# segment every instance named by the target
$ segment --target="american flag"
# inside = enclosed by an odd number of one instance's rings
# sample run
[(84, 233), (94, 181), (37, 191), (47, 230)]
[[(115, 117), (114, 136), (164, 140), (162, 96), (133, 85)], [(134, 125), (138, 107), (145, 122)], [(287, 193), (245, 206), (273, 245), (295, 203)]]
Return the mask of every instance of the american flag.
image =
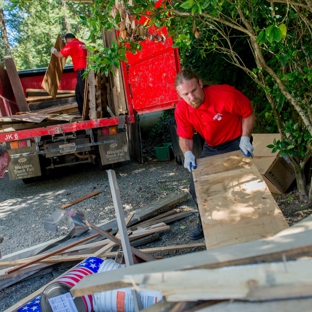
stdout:
[(29, 302), (25, 305), (18, 309), (18, 312), (42, 312), (41, 308), (40, 307), (40, 303), (41, 295), (37, 297)]
[[(83, 277), (92, 274), (97, 273), (101, 264), (105, 261), (99, 258), (93, 257), (89, 257), (82, 262), (74, 268), (61, 277), (54, 282), (58, 283), (65, 284), (72, 287), (78, 283)], [(40, 300), (41, 296), (38, 297), (29, 302), (18, 310), (18, 312), (42, 312), (40, 305)], [(86, 311), (93, 311), (93, 300), (92, 295), (81, 296), (86, 306)]]

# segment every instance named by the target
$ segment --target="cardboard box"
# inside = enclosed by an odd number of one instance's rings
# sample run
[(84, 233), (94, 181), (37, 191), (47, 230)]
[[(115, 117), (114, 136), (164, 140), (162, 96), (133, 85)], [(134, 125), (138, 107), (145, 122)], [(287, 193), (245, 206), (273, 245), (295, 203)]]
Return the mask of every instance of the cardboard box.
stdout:
[(271, 192), (271, 193), (280, 194), (285, 193), (289, 187), (295, 179), (295, 174), (293, 169), (287, 157), (280, 157), (278, 152), (272, 154), (272, 149), (270, 149), (266, 146), (273, 143), (274, 138), (279, 139), (281, 134), (253, 134), (253, 146), (255, 147), (253, 160), (258, 169)]

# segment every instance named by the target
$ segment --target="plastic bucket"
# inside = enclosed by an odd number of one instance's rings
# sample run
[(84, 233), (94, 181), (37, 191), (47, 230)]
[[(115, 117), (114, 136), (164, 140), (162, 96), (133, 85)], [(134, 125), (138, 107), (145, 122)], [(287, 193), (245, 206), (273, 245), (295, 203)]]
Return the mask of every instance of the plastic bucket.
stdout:
[[(41, 310), (45, 312), (53, 312), (49, 300), (58, 296), (69, 293), (71, 288), (77, 284), (82, 278), (88, 275), (96, 273), (99, 269), (104, 260), (99, 258), (94, 257), (90, 257), (85, 260), (81, 263), (52, 283), (48, 285), (42, 293), (40, 304)], [(79, 312), (93, 312), (93, 295), (86, 295), (81, 297), (77, 297), (73, 299), (74, 304)]]
[[(123, 312), (135, 312), (134, 308), (133, 299), (130, 287), (115, 290), (102, 292), (93, 294), (94, 312), (110, 312), (114, 311)], [(154, 304), (162, 299), (161, 293), (158, 291), (141, 291), (140, 295), (143, 307), (146, 308)], [(100, 267), (98, 273), (116, 269), (123, 267), (126, 265), (121, 265), (112, 260), (105, 260)]]
[(154, 147), (154, 148), (156, 155), (157, 161), (167, 161), (171, 159), (170, 148), (171, 150), (172, 143), (162, 143), (161, 145), (157, 146)]

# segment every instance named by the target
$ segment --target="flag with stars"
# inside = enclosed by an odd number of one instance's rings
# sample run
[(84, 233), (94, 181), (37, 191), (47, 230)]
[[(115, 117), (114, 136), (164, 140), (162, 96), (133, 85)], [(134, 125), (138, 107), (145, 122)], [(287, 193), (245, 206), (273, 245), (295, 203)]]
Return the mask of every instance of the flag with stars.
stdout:
[[(71, 287), (75, 286), (83, 277), (92, 274), (97, 273), (101, 264), (105, 261), (99, 258), (93, 257), (89, 257), (55, 281), (55, 283), (65, 284)], [(19, 308), (17, 312), (42, 312), (40, 307), (40, 303), (41, 295)], [(86, 311), (89, 312), (93, 311), (93, 299), (92, 295), (86, 295), (81, 297), (82, 298), (86, 307)]]
[(40, 307), (40, 301), (41, 295), (37, 297), (29, 302), (25, 305), (18, 309), (18, 312), (42, 312), (41, 308)]
[[(55, 281), (58, 283), (65, 284), (71, 287), (73, 287), (84, 277), (91, 274), (97, 273), (101, 264), (105, 261), (104, 260), (96, 257), (89, 257), (82, 262), (57, 280)], [(87, 312), (89, 312), (93, 311), (93, 299), (92, 295), (85, 295), (81, 297), (84, 302), (86, 309)]]

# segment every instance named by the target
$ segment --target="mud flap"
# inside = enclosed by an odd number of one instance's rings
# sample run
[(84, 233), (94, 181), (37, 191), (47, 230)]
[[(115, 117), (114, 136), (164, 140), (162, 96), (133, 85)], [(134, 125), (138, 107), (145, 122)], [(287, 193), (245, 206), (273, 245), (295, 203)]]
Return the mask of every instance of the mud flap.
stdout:
[(99, 145), (99, 148), (101, 160), (101, 164), (104, 165), (116, 163), (125, 161), (130, 160), (128, 144), (127, 136), (126, 132), (119, 132), (121, 133), (106, 135), (107, 136), (98, 135), (98, 141), (104, 143)]
[[(12, 158), (8, 170), (10, 180), (26, 179), (34, 177), (41, 176), (41, 170), (40, 166), (39, 155), (32, 155), (28, 156), (20, 156), (16, 158)], [(9, 150), (9, 154), (11, 155), (27, 153), (31, 152), (35, 152), (35, 145), (30, 147), (22, 148), (11, 150)]]

